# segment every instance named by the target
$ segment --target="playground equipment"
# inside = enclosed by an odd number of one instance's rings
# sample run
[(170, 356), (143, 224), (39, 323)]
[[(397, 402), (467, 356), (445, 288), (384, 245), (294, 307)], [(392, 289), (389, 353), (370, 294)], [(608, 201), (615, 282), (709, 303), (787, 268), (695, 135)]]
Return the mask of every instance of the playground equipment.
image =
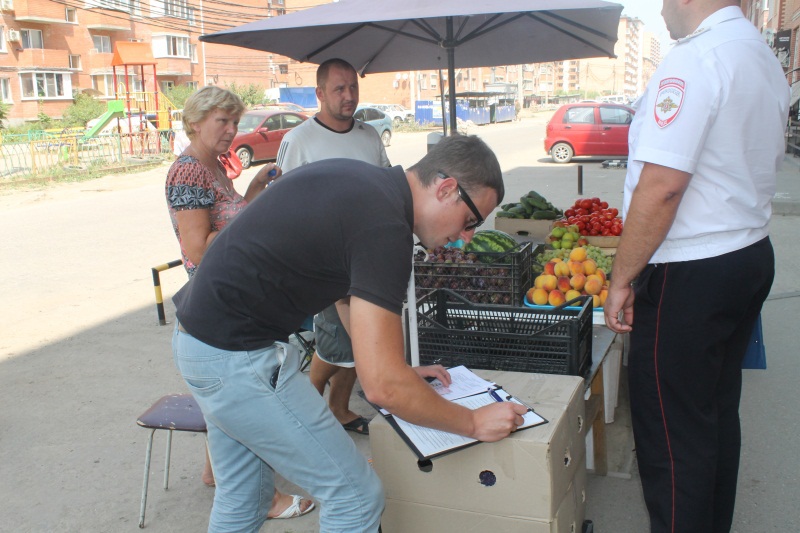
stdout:
[(108, 110), (96, 120), (90, 122), (91, 126), (87, 124), (88, 128), (84, 134), (82, 140), (85, 141), (95, 136), (103, 130), (113, 120), (124, 116), (124, 102), (121, 100), (113, 100), (108, 102)]
[[(113, 81), (115, 89), (115, 98), (125, 103), (122, 112), (127, 116), (130, 148), (130, 152), (134, 154), (134, 123), (133, 116), (138, 115), (139, 130), (145, 131), (148, 117), (154, 117), (157, 130), (166, 130), (172, 128), (172, 112), (177, 108), (158, 90), (157, 63), (153, 56), (150, 44), (141, 42), (117, 42), (111, 64), (113, 71)], [(131, 90), (130, 84), (131, 78), (129, 68), (139, 76), (143, 90), (139, 91)], [(147, 91), (147, 81), (145, 77), (145, 66), (152, 66), (152, 91)], [(118, 67), (123, 69), (122, 83), (118, 81)], [(157, 151), (161, 152), (161, 137), (157, 136)]]

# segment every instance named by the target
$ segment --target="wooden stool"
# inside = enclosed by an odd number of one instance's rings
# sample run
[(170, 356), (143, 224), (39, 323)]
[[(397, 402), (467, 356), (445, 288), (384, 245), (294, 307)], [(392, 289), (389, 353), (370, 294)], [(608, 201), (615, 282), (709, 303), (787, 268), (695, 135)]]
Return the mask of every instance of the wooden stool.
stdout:
[(137, 419), (137, 425), (151, 429), (147, 445), (142, 493), (140, 508), (139, 529), (144, 527), (146, 505), (153, 438), (156, 430), (168, 430), (164, 476), (164, 490), (168, 488), (172, 435), (173, 431), (185, 431), (201, 433), (206, 432), (206, 425), (201, 411), (191, 394), (173, 394), (162, 397)]

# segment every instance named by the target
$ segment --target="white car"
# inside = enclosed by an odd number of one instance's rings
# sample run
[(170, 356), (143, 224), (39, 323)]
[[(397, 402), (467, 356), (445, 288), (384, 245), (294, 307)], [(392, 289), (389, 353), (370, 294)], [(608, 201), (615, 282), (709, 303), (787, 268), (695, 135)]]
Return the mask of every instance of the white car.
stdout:
[(393, 123), (396, 125), (402, 122), (406, 122), (413, 121), (414, 117), (414, 113), (411, 111), (398, 104), (362, 104), (379, 109), (392, 119)]

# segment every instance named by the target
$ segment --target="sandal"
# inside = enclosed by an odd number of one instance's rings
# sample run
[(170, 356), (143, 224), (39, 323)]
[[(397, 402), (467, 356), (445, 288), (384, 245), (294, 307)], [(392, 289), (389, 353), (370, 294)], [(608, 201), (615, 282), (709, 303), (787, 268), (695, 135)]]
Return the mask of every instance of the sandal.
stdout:
[(369, 421), (365, 418), (360, 416), (347, 423), (342, 424), (344, 429), (362, 435), (369, 435), (369, 426), (368, 428)]
[(292, 495), (293, 500), (292, 504), (279, 515), (271, 518), (268, 517), (269, 520), (276, 519), (287, 519), (299, 517), (312, 511), (315, 507), (315, 504), (312, 500), (310, 504), (305, 510), (301, 510), (301, 504), (304, 499), (301, 495)]

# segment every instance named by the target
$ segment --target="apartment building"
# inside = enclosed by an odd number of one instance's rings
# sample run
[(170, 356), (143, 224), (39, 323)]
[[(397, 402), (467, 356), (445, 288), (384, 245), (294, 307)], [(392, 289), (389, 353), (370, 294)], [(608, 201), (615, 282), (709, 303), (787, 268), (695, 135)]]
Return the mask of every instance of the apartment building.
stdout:
[(0, 99), (10, 106), (8, 117), (11, 122), (34, 121), (41, 112), (53, 118), (60, 118), (65, 108), (72, 103), (74, 91), (89, 91), (100, 98), (111, 99), (124, 85), (124, 71), (117, 69), (116, 87), (112, 62), (116, 43), (132, 41), (150, 43), (156, 64), (157, 81), (152, 74), (152, 66), (145, 69), (128, 68), (128, 86), (131, 91), (161, 91), (174, 85), (185, 84), (197, 87), (207, 84), (258, 83), (267, 87), (289, 83), (288, 59), (259, 52), (198, 42), (199, 36), (267, 17), (285, 13), (284, 0), (240, 0), (235, 3), (218, 0), (47, 0), (0, 0)]

